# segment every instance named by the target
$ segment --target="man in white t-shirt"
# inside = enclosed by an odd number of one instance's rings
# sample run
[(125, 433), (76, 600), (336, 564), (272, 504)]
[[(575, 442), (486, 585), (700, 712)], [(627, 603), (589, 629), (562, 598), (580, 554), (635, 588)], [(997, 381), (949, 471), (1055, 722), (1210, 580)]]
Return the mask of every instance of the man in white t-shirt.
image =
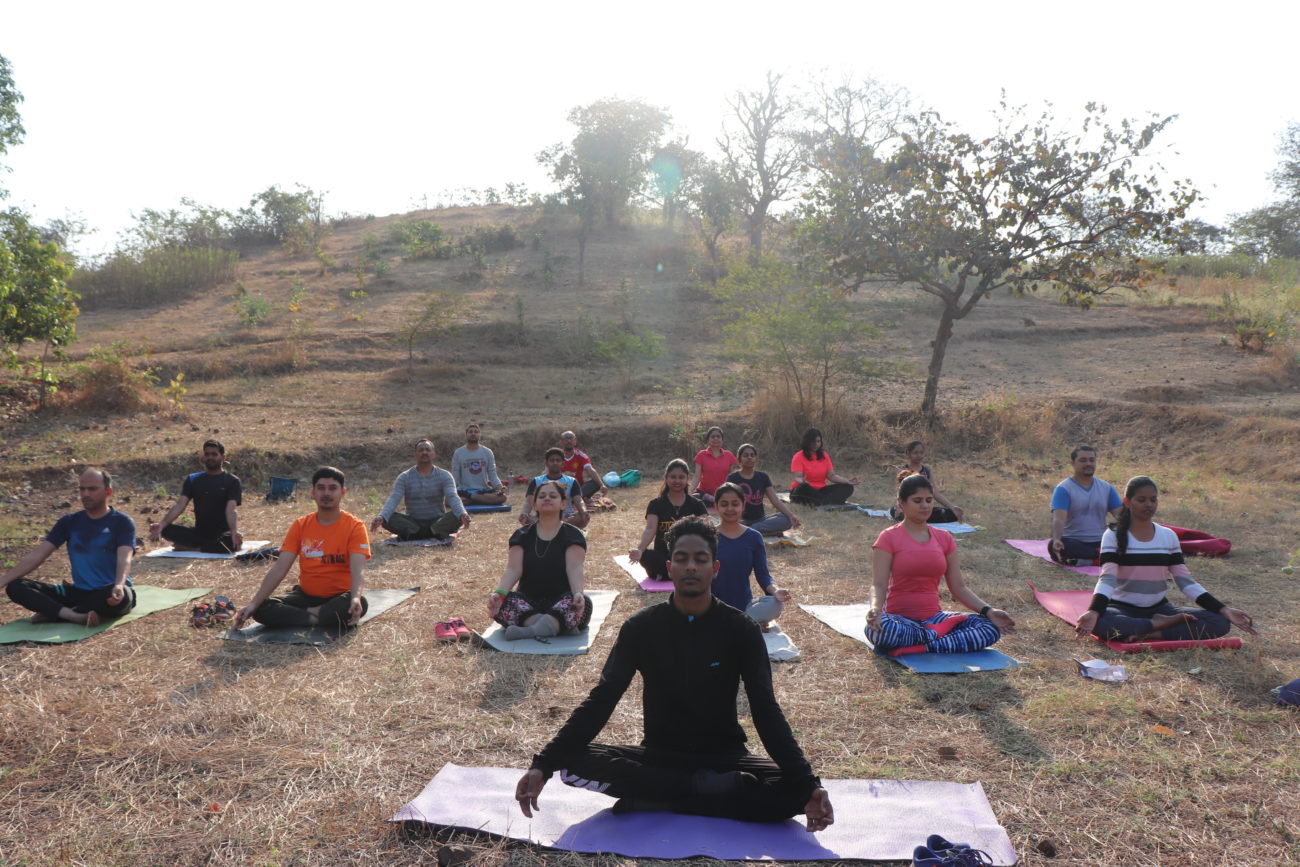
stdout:
[(507, 498), (507, 487), (498, 477), (493, 452), (480, 443), (480, 426), (470, 422), (465, 431), (465, 444), (454, 451), (451, 461), (451, 470), (460, 498), (465, 504), (480, 505), (500, 505), (505, 503)]

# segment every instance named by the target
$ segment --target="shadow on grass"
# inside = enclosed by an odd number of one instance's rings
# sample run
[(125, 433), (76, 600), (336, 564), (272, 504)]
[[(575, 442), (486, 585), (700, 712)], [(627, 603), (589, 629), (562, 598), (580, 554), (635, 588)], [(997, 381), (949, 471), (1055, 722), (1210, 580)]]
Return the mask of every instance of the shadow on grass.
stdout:
[(336, 648), (346, 645), (355, 633), (348, 633), (330, 645), (319, 646), (300, 644), (249, 644), (221, 641), (221, 645), (201, 660), (202, 664), (214, 670), (213, 676), (199, 680), (187, 686), (177, 688), (173, 693), (185, 701), (196, 700), (237, 682), (242, 675), (257, 670), (289, 667), (315, 656), (332, 652)]
[(1053, 757), (1029, 732), (1007, 717), (1005, 709), (1009, 707), (1022, 707), (1024, 700), (1022, 692), (1010, 683), (1006, 670), (956, 675), (937, 674), (917, 675), (893, 663), (877, 658), (875, 663), (881, 667), (882, 678), (887, 685), (908, 688), (929, 708), (937, 713), (974, 718), (982, 734), (1003, 754), (1028, 762), (1049, 761)]
[(492, 679), (483, 689), (478, 705), (479, 709), (489, 712), (497, 712), (509, 709), (534, 697), (536, 680), (539, 672), (559, 674), (563, 672), (579, 657), (517, 654), (505, 653), (485, 648), (477, 656), (478, 666), (492, 675)]

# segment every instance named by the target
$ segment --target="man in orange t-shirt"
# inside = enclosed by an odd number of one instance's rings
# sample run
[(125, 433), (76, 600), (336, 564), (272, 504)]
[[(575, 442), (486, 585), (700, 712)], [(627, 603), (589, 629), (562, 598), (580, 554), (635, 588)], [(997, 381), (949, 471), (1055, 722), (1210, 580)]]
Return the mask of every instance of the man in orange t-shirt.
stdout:
[[(313, 474), (311, 496), (317, 505), (317, 511), (296, 520), (286, 535), (277, 561), (269, 570), (252, 601), (237, 613), (233, 625), (237, 630), (250, 618), (269, 626), (308, 627), (317, 625), (340, 629), (356, 626), (368, 607), (362, 594), (364, 561), (371, 556), (367, 531), (364, 522), (340, 508), (346, 490), (344, 473), (333, 467), (322, 467)], [(285, 596), (272, 596), (297, 558), (301, 558), (299, 583)]]

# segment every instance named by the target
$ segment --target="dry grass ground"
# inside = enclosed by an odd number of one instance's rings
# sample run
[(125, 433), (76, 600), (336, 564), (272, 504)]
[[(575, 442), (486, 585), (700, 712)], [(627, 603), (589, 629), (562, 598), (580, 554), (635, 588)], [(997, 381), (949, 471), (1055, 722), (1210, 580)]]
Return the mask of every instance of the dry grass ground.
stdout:
[[(261, 492), (270, 473), (305, 475), (316, 461), (336, 463), (349, 471), (348, 509), (368, 519), (420, 434), (432, 433), (447, 455), (467, 417), (479, 417), (503, 465), (530, 474), (542, 449), (566, 426), (579, 429), (601, 470), (640, 466), (648, 484), (613, 495), (621, 508), (592, 520), (588, 565), (590, 586), (623, 591), (591, 655), (573, 658), (517, 657), (433, 642), (432, 623), (456, 613), (485, 626), (484, 596), (500, 572), (514, 514), (480, 516), (452, 549), (378, 549), (368, 573), (372, 587), (423, 586), (424, 592), (330, 648), (232, 645), (188, 626), (180, 608), (69, 645), (0, 647), (0, 865), (429, 864), (442, 840), (401, 838), (384, 822), (446, 762), (523, 767), (594, 681), (620, 621), (651, 600), (609, 562), (636, 537), (654, 474), (699, 424), (721, 418), (732, 444), (754, 438), (778, 479), (793, 444), (769, 439), (732, 367), (716, 356), (714, 306), (697, 295), (664, 239), (645, 233), (604, 239), (593, 248), (589, 287), (578, 288), (570, 266), (549, 286), (535, 276), (542, 252), (526, 248), (492, 258), (482, 281), (454, 282), (465, 261), (394, 264), (390, 284), (372, 290), (361, 322), (335, 308), (351, 275), (313, 276), (315, 264), (280, 251), (244, 265), (243, 282), (279, 305), (273, 322), (253, 333), (238, 331), (226, 290), (172, 309), (85, 316), (81, 347), (120, 338), (152, 343), (154, 363), (212, 374), (194, 382), (183, 415), (10, 414), (0, 435), (0, 544), (7, 559), (32, 544), (72, 499), (68, 467), (106, 461), (120, 476), (118, 505), (142, 526), (170, 502), (199, 442), (213, 432), (233, 448), (233, 469)], [(915, 677), (794, 610), (782, 620), (804, 659), (776, 667), (777, 690), (802, 743), (822, 776), (980, 780), (1025, 864), (1266, 865), (1300, 863), (1300, 715), (1269, 703), (1267, 689), (1300, 675), (1300, 594), (1282, 568), (1300, 545), (1288, 519), (1300, 508), (1300, 396), (1292, 367), (1234, 352), (1197, 311), (1112, 304), (1086, 314), (1038, 300), (997, 298), (960, 327), (950, 353), (943, 427), (930, 435), (932, 462), (948, 494), (984, 529), (958, 543), (971, 585), (1015, 615), (1020, 626), (1000, 647), (1030, 665), (1013, 671), (964, 676)], [(1049, 589), (1087, 587), (1087, 580), (1012, 552), (1002, 537), (1045, 534), (1049, 488), (1066, 473), (1063, 452), (1077, 439), (1095, 440), (1110, 481), (1145, 471), (1162, 481), (1162, 519), (1232, 538), (1231, 558), (1191, 564), (1207, 588), (1254, 614), (1262, 629), (1240, 652), (1167, 654), (1124, 659), (1134, 679), (1119, 687), (1079, 679), (1070, 657), (1113, 656), (1034, 606), (1024, 579)], [(910, 375), (864, 389), (832, 444), (838, 470), (863, 476), (860, 500), (883, 504), (897, 447), (916, 433), (917, 380)], [(832, 603), (864, 599), (866, 550), (884, 521), (817, 512), (806, 517), (813, 547), (774, 553), (774, 572), (803, 602)], [(645, 320), (669, 336), (670, 354), (647, 365), (624, 395), (605, 368), (572, 373), (562, 342), (579, 310), (604, 317), (622, 279), (633, 280)], [(462, 331), (430, 347), (409, 380), (392, 323), (416, 291), (454, 287), (470, 305)], [(172, 587), (210, 586), (240, 602), (253, 594), (265, 568), (199, 561), (141, 560), (136, 581)], [(898, 292), (862, 297), (863, 309), (894, 326), (875, 353), (910, 366), (923, 356), (931, 320), (921, 304)], [(469, 841), (483, 865), (624, 865), (630, 859), (589, 858)], [(240, 518), (246, 537), (277, 539), (308, 503), (265, 505), (251, 492)], [(639, 696), (628, 695), (603, 737), (617, 742), (639, 738)], [(314, 305), (295, 334), (286, 302), (296, 268), (308, 276)], [(340, 228), (326, 243), (340, 261), (384, 220)], [(432, 215), (451, 226), (518, 217), (500, 209)], [(514, 295), (525, 302), (527, 329), (514, 327)], [(1059, 852), (1050, 860), (1034, 847), (1046, 838)], [(546, 243), (569, 253), (559, 228)], [(21, 614), (4, 601), (0, 621)], [(61, 576), (56, 559), (39, 576)]]

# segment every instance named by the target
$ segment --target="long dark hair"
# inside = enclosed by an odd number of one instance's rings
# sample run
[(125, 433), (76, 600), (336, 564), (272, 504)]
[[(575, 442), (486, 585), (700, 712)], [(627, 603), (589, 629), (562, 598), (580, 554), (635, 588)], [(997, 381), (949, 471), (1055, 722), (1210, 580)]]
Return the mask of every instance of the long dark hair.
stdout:
[[(688, 481), (691, 474), (690, 467), (685, 460), (677, 458), (670, 461), (666, 466), (664, 472), (664, 481), (659, 494), (660, 497), (667, 497), (669, 490), (666, 480), (667, 475), (674, 469), (680, 469), (687, 475)], [(690, 496), (689, 491), (686, 496)]]
[(904, 502), (919, 490), (929, 490), (933, 494), (933, 486), (929, 479), (920, 474), (911, 474), (902, 479), (898, 487), (897, 498), (900, 503)]
[[(1126, 502), (1121, 508), (1114, 531), (1116, 535), (1117, 549), (1117, 555), (1122, 556), (1126, 553), (1131, 522), (1131, 512)], [(1133, 477), (1126, 483), (1124, 496), (1125, 502), (1136, 494), (1138, 490), (1149, 486), (1158, 493), (1158, 486), (1149, 476), (1141, 475)]]
[(821, 461), (824, 457), (824, 447), (819, 445), (816, 451), (815, 458), (811, 448), (813, 444), (819, 439), (824, 439), (821, 431), (816, 428), (808, 428), (802, 436), (801, 445), (801, 450), (807, 460), (816, 460)]

